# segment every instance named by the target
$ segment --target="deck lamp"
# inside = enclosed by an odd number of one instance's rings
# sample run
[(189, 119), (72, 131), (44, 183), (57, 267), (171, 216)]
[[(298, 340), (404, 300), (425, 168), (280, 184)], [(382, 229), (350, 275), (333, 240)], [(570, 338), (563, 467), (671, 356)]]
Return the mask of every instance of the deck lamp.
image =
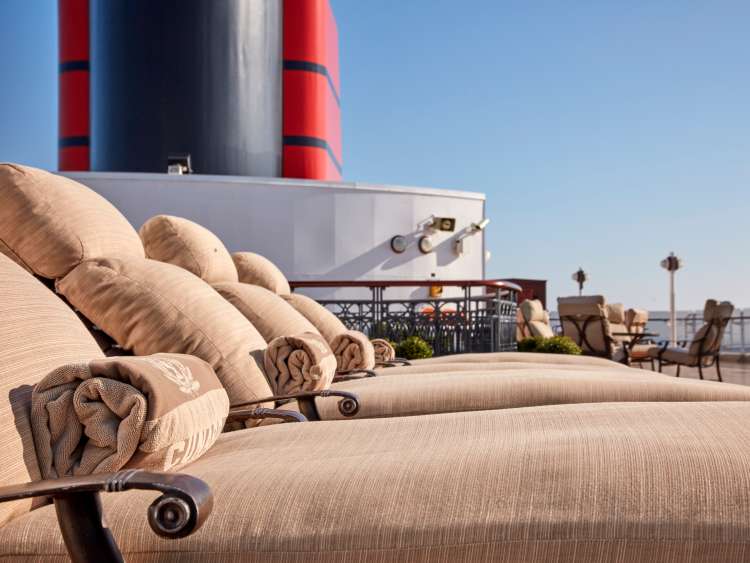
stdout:
[(583, 287), (585, 282), (588, 281), (588, 275), (580, 266), (578, 270), (572, 276), (573, 281), (577, 282), (579, 289), (579, 296), (582, 295)]
[(675, 345), (677, 340), (676, 335), (676, 319), (675, 296), (675, 292), (674, 279), (676, 271), (683, 266), (682, 260), (675, 255), (673, 251), (671, 254), (661, 261), (660, 265), (669, 272), (670, 296), (670, 315), (671, 337), (671, 344)]

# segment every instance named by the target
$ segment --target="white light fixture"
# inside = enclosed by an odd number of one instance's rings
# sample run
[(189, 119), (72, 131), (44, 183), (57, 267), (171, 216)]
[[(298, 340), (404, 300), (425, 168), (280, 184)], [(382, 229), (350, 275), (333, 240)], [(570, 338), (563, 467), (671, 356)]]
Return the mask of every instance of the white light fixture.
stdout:
[(398, 254), (404, 253), (408, 245), (406, 237), (402, 235), (397, 235), (391, 238), (390, 244), (392, 251)]
[(432, 239), (428, 236), (423, 236), (419, 239), (418, 244), (419, 249), (423, 254), (427, 254), (433, 251), (433, 244)]

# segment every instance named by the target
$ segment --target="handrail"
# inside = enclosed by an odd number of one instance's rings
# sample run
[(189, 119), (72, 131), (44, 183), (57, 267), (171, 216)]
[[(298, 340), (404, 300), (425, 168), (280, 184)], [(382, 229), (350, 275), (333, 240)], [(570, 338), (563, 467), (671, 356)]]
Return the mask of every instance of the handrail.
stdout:
[(434, 286), (449, 287), (482, 287), (504, 289), (516, 292), (522, 291), (522, 287), (512, 282), (497, 279), (493, 280), (347, 280), (310, 280), (288, 281), (291, 289), (300, 288), (316, 288), (349, 287), (383, 288), (392, 287), (430, 287)]

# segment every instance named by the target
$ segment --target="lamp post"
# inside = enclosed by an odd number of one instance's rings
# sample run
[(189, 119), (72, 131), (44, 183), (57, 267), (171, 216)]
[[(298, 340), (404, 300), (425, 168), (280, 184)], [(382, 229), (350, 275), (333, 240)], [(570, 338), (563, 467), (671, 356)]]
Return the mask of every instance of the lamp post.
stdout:
[(588, 279), (588, 275), (583, 270), (580, 266), (578, 270), (572, 276), (573, 281), (577, 282), (579, 287), (579, 296), (582, 295), (583, 288), (584, 284)]
[(675, 345), (677, 340), (676, 335), (677, 331), (676, 322), (675, 293), (674, 279), (676, 271), (682, 267), (682, 261), (672, 251), (670, 255), (661, 261), (660, 265), (669, 272), (670, 284), (670, 314), (671, 336), (671, 344)]

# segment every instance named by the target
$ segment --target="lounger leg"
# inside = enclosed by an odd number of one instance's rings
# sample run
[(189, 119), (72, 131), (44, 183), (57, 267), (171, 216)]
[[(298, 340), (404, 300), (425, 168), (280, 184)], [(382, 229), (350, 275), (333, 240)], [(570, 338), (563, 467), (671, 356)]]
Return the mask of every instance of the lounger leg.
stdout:
[(652, 371), (656, 371), (654, 359), (652, 358), (651, 357), (650, 362)]
[(658, 361), (658, 372), (661, 373), (663, 372), (662, 367), (662, 362), (660, 358)]
[(680, 371), (681, 365), (679, 364), (677, 364), (676, 373), (676, 377), (679, 377), (680, 375)]
[(720, 356), (717, 355), (715, 360), (716, 368), (718, 379), (719, 382), (723, 382), (720, 369)]
[(702, 364), (700, 361), (697, 367), (698, 367), (699, 377), (700, 379), (704, 379), (702, 369)]

